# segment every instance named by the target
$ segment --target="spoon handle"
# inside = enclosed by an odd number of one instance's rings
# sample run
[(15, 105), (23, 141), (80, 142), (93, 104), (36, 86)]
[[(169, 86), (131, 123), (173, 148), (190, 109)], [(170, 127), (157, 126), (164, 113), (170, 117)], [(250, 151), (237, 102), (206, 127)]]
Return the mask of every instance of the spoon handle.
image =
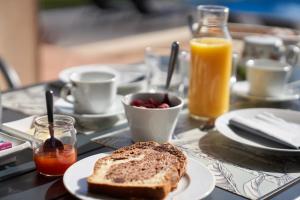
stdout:
[(53, 116), (53, 91), (49, 90), (47, 90), (46, 93), (46, 97), (47, 113), (49, 126), (49, 130), (50, 136), (52, 140), (51, 141), (53, 142), (54, 135), (53, 124), (54, 121)]
[(53, 124), (53, 120), (54, 122), (53, 117), (53, 91), (49, 90), (47, 90), (46, 93), (46, 98), (47, 112), (48, 120), (49, 124)]
[(179, 49), (179, 43), (178, 41), (174, 41), (172, 44), (171, 48), (171, 52), (169, 62), (167, 77), (165, 89), (168, 89), (170, 85), (171, 80), (175, 67), (177, 60)]

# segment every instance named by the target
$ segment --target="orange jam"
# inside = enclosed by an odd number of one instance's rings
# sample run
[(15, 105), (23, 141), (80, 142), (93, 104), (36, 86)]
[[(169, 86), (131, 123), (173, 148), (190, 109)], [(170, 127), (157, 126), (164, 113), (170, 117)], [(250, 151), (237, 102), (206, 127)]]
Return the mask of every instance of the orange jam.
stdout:
[(35, 150), (34, 155), (34, 160), (36, 165), (37, 171), (44, 175), (57, 176), (63, 175), (64, 173), (68, 168), (70, 166), (77, 161), (77, 153), (76, 148), (71, 145), (65, 144), (63, 150), (56, 149), (55, 151), (44, 152), (43, 150), (43, 146), (42, 146)]

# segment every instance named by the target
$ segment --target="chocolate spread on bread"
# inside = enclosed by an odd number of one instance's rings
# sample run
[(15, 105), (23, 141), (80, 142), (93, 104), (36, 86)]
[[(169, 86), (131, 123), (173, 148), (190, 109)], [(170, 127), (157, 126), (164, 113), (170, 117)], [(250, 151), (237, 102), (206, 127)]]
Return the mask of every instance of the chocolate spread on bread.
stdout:
[(165, 152), (158, 152), (153, 149), (147, 150), (147, 154), (145, 154), (141, 160), (135, 160), (123, 163), (112, 165), (106, 174), (106, 178), (111, 180), (114, 182), (129, 182), (148, 179), (153, 177), (161, 171), (166, 170), (170, 165), (174, 165), (179, 166), (179, 162), (176, 156), (170, 154)]
[(162, 199), (172, 190), (177, 187), (177, 185), (180, 179), (184, 174), (186, 169), (186, 158), (182, 152), (172, 145), (168, 143), (162, 144), (161, 145), (155, 142), (140, 142), (130, 146), (122, 148), (114, 152), (109, 156), (100, 159), (95, 163), (94, 172), (88, 179), (88, 186), (90, 192), (106, 194), (112, 196), (128, 198), (135, 197), (139, 198)]

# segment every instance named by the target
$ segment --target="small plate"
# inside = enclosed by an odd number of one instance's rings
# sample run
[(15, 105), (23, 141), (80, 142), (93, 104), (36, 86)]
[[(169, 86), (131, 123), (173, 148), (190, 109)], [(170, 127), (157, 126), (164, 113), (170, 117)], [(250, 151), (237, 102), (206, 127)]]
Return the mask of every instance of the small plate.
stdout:
[(124, 109), (122, 104), (121, 101), (122, 96), (117, 95), (117, 97), (113, 105), (107, 112), (99, 114), (80, 114), (74, 113), (73, 106), (73, 104), (67, 102), (63, 99), (62, 98), (56, 101), (54, 105), (58, 113), (70, 115), (76, 119), (76, 124), (80, 126), (77, 128), (83, 128), (83, 130), (97, 130), (104, 129), (110, 127), (111, 127), (117, 123), (124, 118)]
[[(177, 188), (167, 196), (166, 200), (177, 199), (201, 199), (207, 197), (213, 190), (215, 186), (215, 179), (211, 172), (198, 161), (188, 157), (187, 174), (182, 177), (179, 183)], [(88, 157), (77, 162), (70, 167), (68, 169), (65, 173), (63, 178), (63, 182), (67, 190), (76, 197), (80, 199), (87, 200), (102, 200), (116, 199), (114, 198), (110, 198), (104, 195), (92, 194), (88, 192), (86, 178), (92, 174), (95, 162), (100, 158), (105, 156), (108, 154), (99, 154)]]
[(244, 109), (232, 111), (224, 114), (218, 118), (215, 123), (216, 128), (221, 134), (230, 139), (239, 143), (256, 148), (274, 151), (287, 152), (295, 152), (299, 153), (300, 149), (293, 149), (285, 148), (281, 145), (270, 141), (261, 137), (256, 136), (252, 134), (243, 134), (242, 132), (238, 133), (228, 126), (230, 119), (237, 115), (242, 116), (246, 118), (251, 118), (260, 113), (266, 112), (272, 114), (289, 122), (294, 122), (292, 123), (300, 124), (300, 112), (284, 109), (260, 108), (252, 108), (250, 109)]
[[(107, 112), (98, 114), (82, 114), (74, 113), (73, 104), (70, 103), (61, 98), (56, 101), (54, 105), (55, 109), (58, 113), (69, 115), (75, 118), (76, 120), (76, 124), (78, 129), (87, 130), (98, 130), (107, 128), (111, 127), (120, 122), (124, 119), (124, 109), (122, 104), (121, 101), (122, 96), (118, 95), (117, 95), (115, 100), (112, 106)], [(72, 96), (68, 96), (69, 99), (73, 98)]]
[[(70, 103), (61, 98), (56, 101), (54, 105), (54, 106), (58, 111), (59, 112), (64, 114), (68, 114), (74, 117), (79, 118), (86, 118), (84, 119), (92, 118), (90, 119), (97, 118), (107, 118), (116, 116), (124, 113), (124, 109), (122, 104), (121, 102), (122, 96), (118, 95), (117, 95), (115, 100), (112, 106), (107, 112), (96, 114), (82, 114), (74, 113), (73, 104)], [(72, 98), (70, 95), (70, 99)]]
[(249, 82), (245, 81), (241, 81), (234, 84), (232, 88), (232, 92), (237, 95), (241, 97), (253, 100), (261, 101), (278, 102), (288, 101), (300, 99), (298, 94), (295, 94), (283, 93), (282, 96), (274, 97), (262, 97), (254, 96), (249, 94)]
[(68, 68), (64, 70), (59, 73), (59, 78), (62, 82), (66, 83), (70, 81), (69, 78), (71, 74), (75, 72), (94, 71), (113, 71), (118, 74), (118, 93), (124, 95), (130, 93), (137, 92), (143, 90), (147, 87), (147, 68), (144, 64), (126, 65), (105, 65), (95, 64), (93, 65), (85, 65)]

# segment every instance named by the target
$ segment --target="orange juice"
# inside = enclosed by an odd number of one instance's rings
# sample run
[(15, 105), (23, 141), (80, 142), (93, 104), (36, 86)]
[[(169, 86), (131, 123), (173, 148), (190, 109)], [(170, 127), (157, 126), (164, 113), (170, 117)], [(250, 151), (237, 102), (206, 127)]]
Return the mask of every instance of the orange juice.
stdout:
[(209, 119), (217, 117), (229, 109), (230, 76), (231, 72), (232, 52), (232, 41), (221, 38), (207, 38), (203, 37), (203, 38), (192, 39), (190, 42), (191, 50), (190, 82), (189, 89), (189, 94), (188, 98), (189, 102), (189, 109), (191, 116), (202, 119)]

